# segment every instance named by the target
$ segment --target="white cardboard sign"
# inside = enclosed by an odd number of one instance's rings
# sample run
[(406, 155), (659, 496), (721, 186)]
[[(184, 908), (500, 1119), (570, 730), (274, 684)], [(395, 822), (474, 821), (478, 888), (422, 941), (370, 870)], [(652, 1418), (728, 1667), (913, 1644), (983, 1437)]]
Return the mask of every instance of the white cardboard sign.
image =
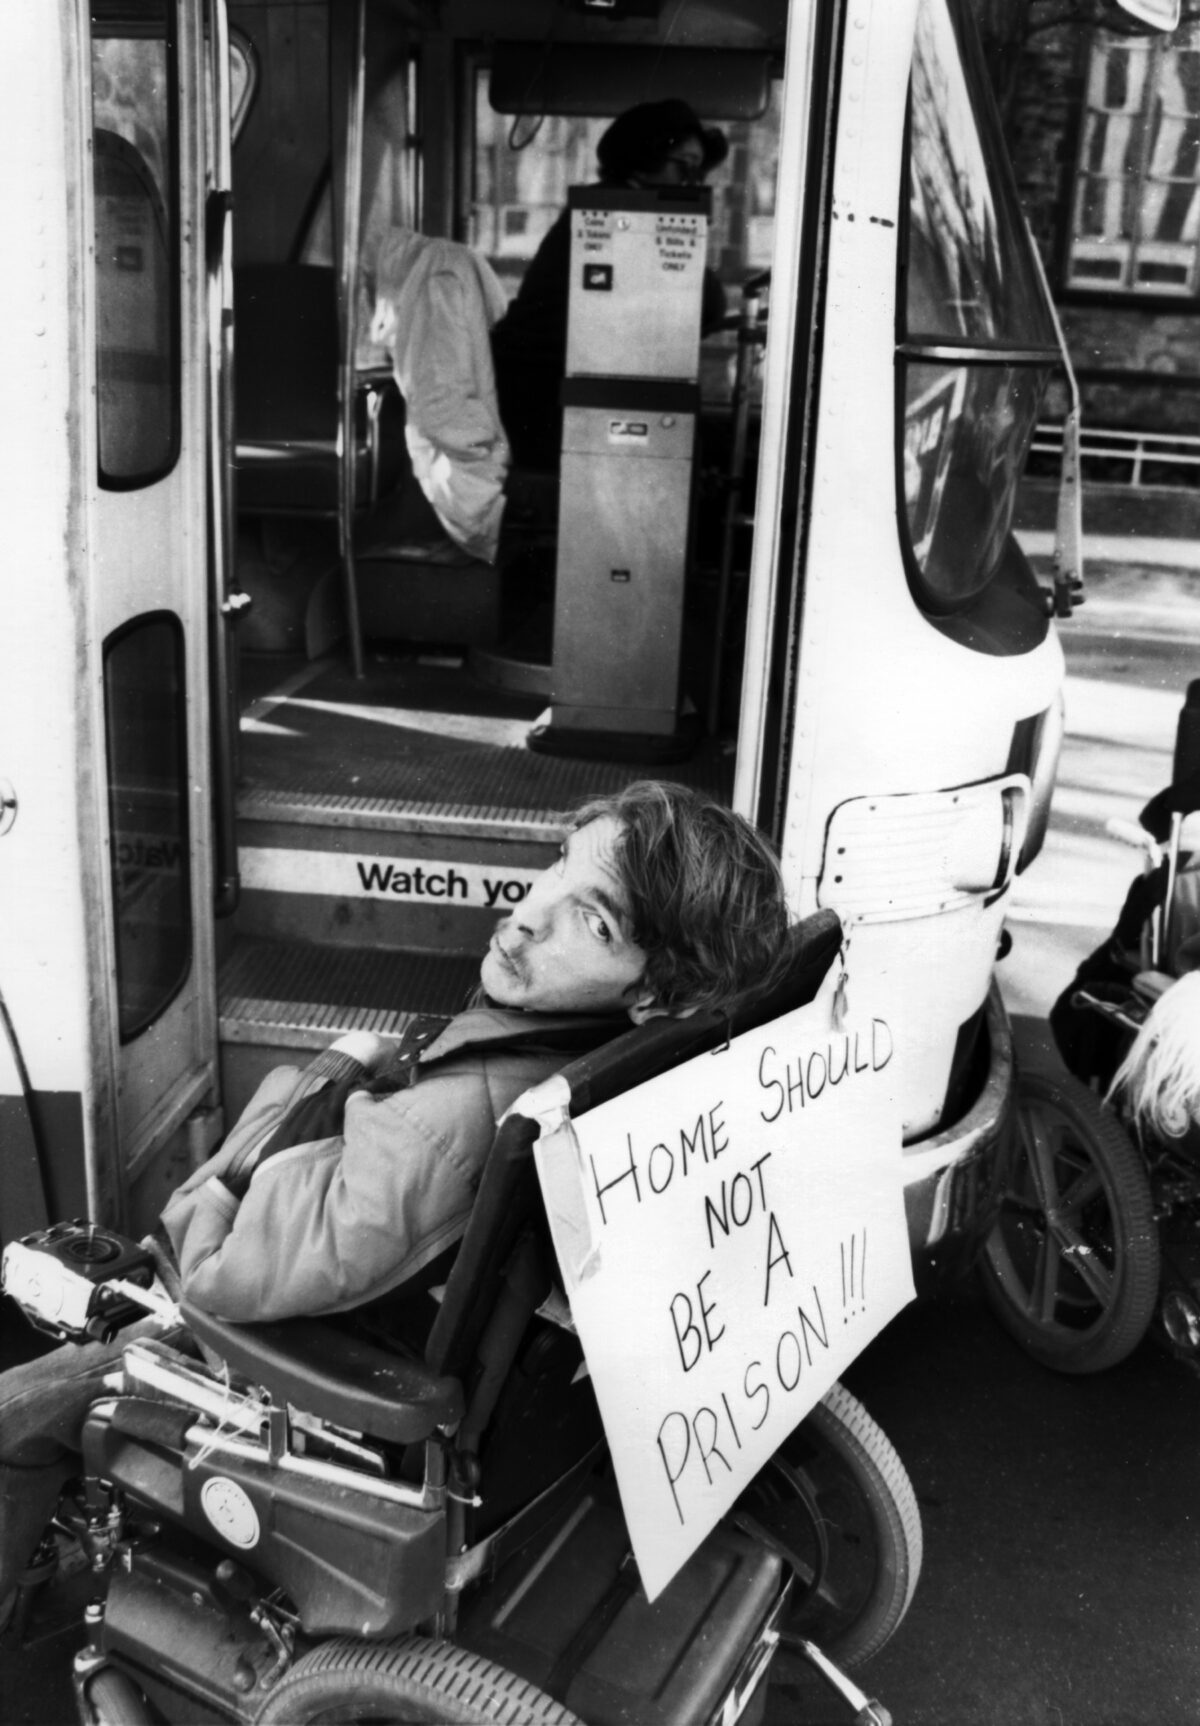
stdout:
[(892, 1029), (880, 1018), (863, 1018), (831, 1031), (828, 1004), (816, 1002), (669, 1071), (539, 1138), (534, 1152), (565, 1286), (598, 1398), (637, 1563), (648, 1595), (655, 1598), (786, 1437), (857, 1354), (914, 1295), (904, 1208), (899, 1108), (892, 1080), (896, 1058)]

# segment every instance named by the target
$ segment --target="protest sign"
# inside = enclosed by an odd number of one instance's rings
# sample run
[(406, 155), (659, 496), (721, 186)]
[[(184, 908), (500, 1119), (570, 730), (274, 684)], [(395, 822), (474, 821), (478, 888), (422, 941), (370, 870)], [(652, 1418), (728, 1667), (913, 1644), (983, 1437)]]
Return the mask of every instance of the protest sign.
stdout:
[(894, 1036), (885, 1020), (867, 1017), (830, 1030), (828, 1004), (812, 1004), (661, 1075), (541, 1137), (534, 1152), (565, 1286), (599, 1402), (633, 1546), (646, 1592), (653, 1600), (835, 1378), (914, 1293), (903, 1197), (900, 1119), (893, 1080)]

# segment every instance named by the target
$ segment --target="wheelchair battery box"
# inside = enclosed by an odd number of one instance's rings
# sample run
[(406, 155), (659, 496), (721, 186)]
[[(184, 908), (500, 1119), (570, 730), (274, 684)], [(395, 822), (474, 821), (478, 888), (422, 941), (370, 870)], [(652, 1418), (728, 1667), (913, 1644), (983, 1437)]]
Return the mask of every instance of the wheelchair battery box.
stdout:
[(118, 1280), (148, 1289), (154, 1278), (156, 1268), (152, 1253), (134, 1241), (79, 1219), (33, 1233), (5, 1247), (0, 1271), (0, 1284), (34, 1327), (56, 1338), (80, 1343), (109, 1340), (124, 1324), (145, 1316), (147, 1309), (110, 1284)]
[(678, 1722), (750, 1722), (762, 1701), (764, 1675), (778, 1640), (777, 1617), (785, 1593), (780, 1558), (740, 1532), (719, 1524), (652, 1604), (641, 1586), (621, 1511), (603, 1488), (583, 1500), (559, 1528), (504, 1564), (480, 1593), (463, 1601), (458, 1638), (476, 1652), (511, 1669), (551, 1693), (591, 1726), (678, 1726)]

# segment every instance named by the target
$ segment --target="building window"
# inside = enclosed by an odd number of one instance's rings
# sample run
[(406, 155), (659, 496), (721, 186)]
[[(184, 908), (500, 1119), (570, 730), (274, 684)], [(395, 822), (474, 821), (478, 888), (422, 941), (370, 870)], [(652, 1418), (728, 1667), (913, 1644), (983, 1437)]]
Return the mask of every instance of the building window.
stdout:
[(1080, 154), (1077, 171), (1066, 285), (1071, 288), (1144, 295), (1189, 295), (1197, 292), (1200, 269), (1200, 26), (1191, 25), (1164, 39), (1125, 39), (1098, 33), (1091, 47)]

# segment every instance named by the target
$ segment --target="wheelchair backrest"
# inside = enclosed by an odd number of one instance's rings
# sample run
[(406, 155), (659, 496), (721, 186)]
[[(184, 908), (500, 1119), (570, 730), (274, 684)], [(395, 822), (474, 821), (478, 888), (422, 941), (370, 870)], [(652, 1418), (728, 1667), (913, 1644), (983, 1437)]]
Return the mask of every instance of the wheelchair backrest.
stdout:
[[(748, 987), (724, 1013), (706, 1012), (687, 1018), (659, 1018), (638, 1026), (570, 1063), (560, 1075), (569, 1090), (571, 1115), (576, 1116), (702, 1052), (812, 1001), (841, 945), (841, 924), (835, 913), (825, 909), (801, 921), (789, 932), (790, 956), (777, 980), (767, 987)], [(468, 1380), (480, 1337), (498, 1299), (506, 1267), (524, 1230), (542, 1226), (542, 1210), (531, 1150), (540, 1126), (514, 1109), (500, 1125), (482, 1175), (472, 1213), (426, 1347), (426, 1363), (435, 1372)]]

